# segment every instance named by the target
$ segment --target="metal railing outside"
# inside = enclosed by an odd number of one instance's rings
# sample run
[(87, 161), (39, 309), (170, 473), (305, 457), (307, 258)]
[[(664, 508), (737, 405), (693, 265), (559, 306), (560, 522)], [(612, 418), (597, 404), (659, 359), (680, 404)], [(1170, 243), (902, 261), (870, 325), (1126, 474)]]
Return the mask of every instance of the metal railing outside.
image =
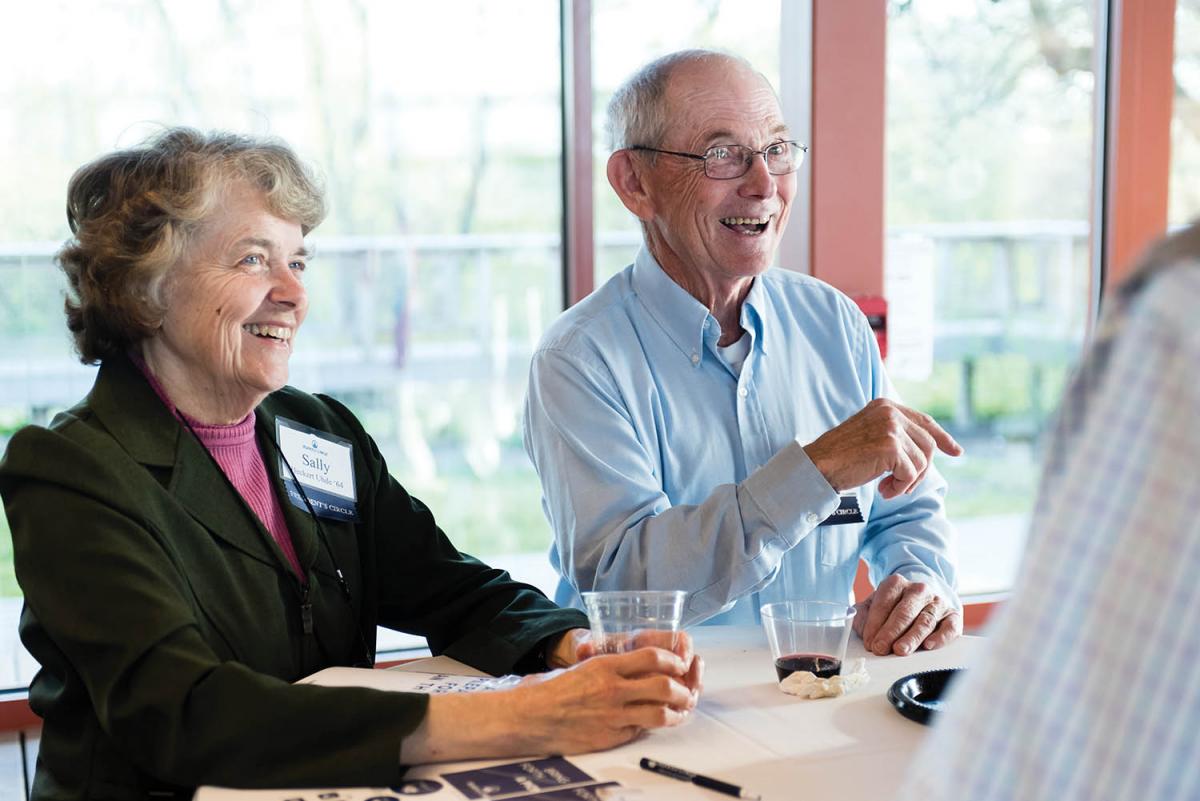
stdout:
[[(306, 389), (356, 397), (356, 408), (388, 395), (398, 384), (456, 382), (502, 384), (520, 396), (531, 351), (558, 309), (561, 274), (560, 240), (556, 234), (313, 238), (316, 259), (307, 276), (311, 308), (293, 363), (292, 382)], [(1088, 225), (1083, 221), (1025, 221), (911, 226), (888, 230), (889, 239), (925, 242), (935, 292), (934, 359), (967, 365), (989, 354), (1017, 352), (1044, 363), (1070, 361), (1079, 350), (1086, 325)], [(63, 278), (52, 262), (57, 243), (0, 243), (0, 449), (6, 440), (5, 429), (30, 420), (40, 422), (84, 396), (93, 381), (95, 368), (81, 366), (71, 353), (62, 316)], [(7, 602), (4, 631), (12, 637), (0, 637), (0, 684), (20, 693), (35, 667), (15, 637), (19, 599)], [(35, 744), (20, 727), (0, 747), (0, 775), (20, 769), (23, 783)], [(632, 256), (641, 236), (634, 231), (598, 235), (598, 247)], [(397, 646), (421, 647), (415, 640), (395, 642)]]

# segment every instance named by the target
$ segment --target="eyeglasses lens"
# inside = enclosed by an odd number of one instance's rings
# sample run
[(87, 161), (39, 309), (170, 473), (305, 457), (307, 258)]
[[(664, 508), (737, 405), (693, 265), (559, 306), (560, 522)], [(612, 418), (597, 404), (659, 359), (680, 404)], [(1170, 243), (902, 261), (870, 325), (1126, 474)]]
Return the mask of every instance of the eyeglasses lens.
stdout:
[(765, 158), (768, 172), (777, 175), (784, 175), (796, 171), (802, 163), (804, 152), (799, 145), (792, 143), (778, 143), (768, 147), (763, 151), (756, 151), (748, 147), (737, 145), (729, 145), (710, 148), (706, 154), (704, 164), (705, 171), (708, 177), (716, 179), (729, 179), (741, 177), (748, 172), (752, 164), (752, 159), (761, 154)]

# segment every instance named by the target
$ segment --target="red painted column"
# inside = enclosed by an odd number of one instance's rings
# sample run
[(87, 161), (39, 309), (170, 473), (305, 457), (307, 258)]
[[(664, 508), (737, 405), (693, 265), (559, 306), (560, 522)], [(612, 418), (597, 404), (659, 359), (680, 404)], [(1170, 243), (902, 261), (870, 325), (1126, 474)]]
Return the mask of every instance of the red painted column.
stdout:
[(564, 192), (563, 199), (563, 245), (566, 267), (564, 274), (564, 308), (584, 298), (592, 291), (594, 284), (593, 150), (592, 137), (591, 8), (591, 0), (562, 0), (562, 59), (564, 118), (563, 145)]
[(1168, 212), (1168, 190), (1170, 167), (1170, 132), (1174, 86), (1174, 44), (1175, 0), (1112, 0), (1113, 5), (1108, 102), (1107, 194), (1104, 211), (1106, 227), (1106, 290), (1118, 284), (1130, 272), (1142, 250), (1166, 231)]
[(813, 0), (813, 99), (811, 157), (812, 183), (811, 258), (812, 274), (850, 294), (882, 295), (884, 282), (884, 148), (887, 14), (885, 0)]

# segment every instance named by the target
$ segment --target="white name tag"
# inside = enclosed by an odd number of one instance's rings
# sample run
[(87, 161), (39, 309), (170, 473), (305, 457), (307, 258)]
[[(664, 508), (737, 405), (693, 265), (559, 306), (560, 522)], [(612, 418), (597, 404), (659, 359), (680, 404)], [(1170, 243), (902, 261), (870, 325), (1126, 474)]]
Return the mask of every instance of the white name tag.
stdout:
[(290, 502), (307, 511), (309, 503), (318, 516), (341, 520), (357, 520), (356, 489), (354, 478), (352, 444), (349, 440), (304, 425), (282, 417), (276, 417), (277, 440), (281, 453), (280, 471)]

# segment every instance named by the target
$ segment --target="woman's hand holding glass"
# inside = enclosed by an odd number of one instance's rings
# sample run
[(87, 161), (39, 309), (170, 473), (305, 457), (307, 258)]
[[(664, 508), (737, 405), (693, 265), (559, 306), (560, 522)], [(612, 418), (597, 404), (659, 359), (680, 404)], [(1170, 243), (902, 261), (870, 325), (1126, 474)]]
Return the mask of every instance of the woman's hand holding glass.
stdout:
[(529, 677), (514, 692), (514, 706), (522, 711), (516, 728), (523, 726), (544, 745), (536, 750), (575, 753), (610, 748), (633, 739), (643, 730), (677, 725), (683, 722), (698, 702), (702, 661), (693, 654), (690, 639), (685, 635), (677, 635), (677, 653), (651, 644), (624, 653), (593, 655), (590, 642), (583, 640), (577, 649), (578, 661), (569, 668)]
[(547, 653), (547, 664), (560, 668), (526, 677), (515, 688), (492, 692), (451, 694), (431, 697), (427, 715), (421, 726), (404, 740), (401, 759), (407, 764), (470, 758), (519, 756), (537, 753), (581, 753), (614, 747), (631, 740), (647, 729), (679, 725), (697, 705), (703, 676), (703, 660), (695, 654), (690, 637), (684, 632), (640, 631), (636, 649), (621, 654), (596, 654), (587, 629), (567, 631)]
[[(682, 682), (697, 698), (702, 688), (704, 665), (702, 658), (695, 654), (691, 637), (684, 632), (643, 629), (635, 632), (631, 651), (647, 648), (656, 648), (672, 652), (688, 666)], [(570, 667), (601, 654), (588, 629), (572, 629), (564, 634), (553, 647), (547, 650), (546, 664), (552, 669)]]

